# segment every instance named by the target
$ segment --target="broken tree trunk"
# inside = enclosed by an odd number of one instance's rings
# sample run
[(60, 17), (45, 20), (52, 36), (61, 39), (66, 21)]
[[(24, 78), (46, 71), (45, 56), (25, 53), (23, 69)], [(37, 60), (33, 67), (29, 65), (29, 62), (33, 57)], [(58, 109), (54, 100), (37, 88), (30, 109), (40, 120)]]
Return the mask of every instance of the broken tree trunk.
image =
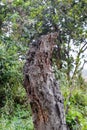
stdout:
[(32, 111), (33, 117), (33, 121), (35, 130), (66, 130), (66, 125), (64, 112), (64, 108), (63, 99), (61, 93), (59, 89), (59, 85), (56, 80), (53, 72), (51, 60), (52, 58), (52, 53), (55, 43), (55, 41), (54, 41), (57, 37), (57, 33), (49, 33), (51, 34), (41, 36), (37, 41), (33, 42), (30, 45), (30, 49), (28, 53), (27, 54), (27, 59), (24, 68), (24, 76), (25, 74), (24, 82), (24, 86), (26, 90), (30, 103)]

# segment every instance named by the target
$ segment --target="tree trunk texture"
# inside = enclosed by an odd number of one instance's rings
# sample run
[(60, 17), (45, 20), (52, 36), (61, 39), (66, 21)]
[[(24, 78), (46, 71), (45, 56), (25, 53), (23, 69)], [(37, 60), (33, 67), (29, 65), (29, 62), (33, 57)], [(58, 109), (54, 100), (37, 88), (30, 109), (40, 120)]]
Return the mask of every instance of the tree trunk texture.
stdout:
[(51, 34), (41, 36), (37, 41), (33, 41), (30, 45), (30, 48), (27, 54), (27, 57), (26, 62), (24, 66), (24, 77), (25, 75), (24, 82), (24, 86), (26, 90), (30, 103), (32, 111), (33, 119), (34, 126), (35, 130), (66, 130), (66, 124), (65, 120), (64, 107), (63, 98), (59, 89), (59, 85), (55, 78), (52, 67), (51, 58), (52, 60), (52, 53), (55, 45), (55, 41), (57, 37), (57, 33), (56, 32), (54, 33), (49, 33)]

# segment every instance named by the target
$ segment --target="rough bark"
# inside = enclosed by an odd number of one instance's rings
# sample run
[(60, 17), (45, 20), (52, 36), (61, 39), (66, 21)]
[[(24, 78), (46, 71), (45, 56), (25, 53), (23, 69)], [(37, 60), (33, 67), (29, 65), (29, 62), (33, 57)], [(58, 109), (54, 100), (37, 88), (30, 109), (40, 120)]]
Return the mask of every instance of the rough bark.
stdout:
[(52, 57), (52, 52), (55, 45), (55, 39), (57, 38), (57, 34), (56, 32), (54, 33), (49, 33), (51, 34), (41, 36), (37, 41), (31, 43), (30, 45), (30, 49), (27, 54), (27, 57), (26, 62), (24, 68), (24, 77), (25, 75), (24, 82), (24, 86), (28, 95), (32, 111), (33, 117), (33, 121), (35, 130), (66, 130), (66, 125), (64, 112), (64, 108), (63, 99), (61, 93), (59, 89), (59, 85), (55, 78), (52, 67), (51, 59)]

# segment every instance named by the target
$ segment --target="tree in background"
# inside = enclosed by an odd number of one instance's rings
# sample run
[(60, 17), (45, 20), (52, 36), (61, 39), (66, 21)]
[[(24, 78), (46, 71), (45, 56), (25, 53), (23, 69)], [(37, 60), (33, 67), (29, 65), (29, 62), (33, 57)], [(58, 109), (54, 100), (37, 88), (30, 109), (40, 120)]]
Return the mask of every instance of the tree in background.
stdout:
[[(76, 92), (78, 93), (75, 89), (79, 84), (86, 93), (86, 88), (82, 87), (83, 81), (82, 77), (81, 76), (81, 71), (86, 61), (84, 54), (86, 50), (87, 46), (86, 42), (87, 42), (86, 38), (87, 38), (87, 4), (86, 0), (53, 0), (48, 0), (50, 1), (44, 0), (6, 0), (8, 1), (2, 0), (2, 2), (0, 2), (0, 69), (0, 92), (1, 98), (3, 98), (3, 101), (4, 105), (3, 105), (1, 100), (1, 106), (3, 106), (7, 103), (4, 99), (5, 99), (5, 95), (8, 95), (8, 98), (11, 97), (11, 96), (13, 92), (13, 95), (11, 99), (15, 98), (16, 94), (14, 95), (14, 90), (11, 94), (11, 90), (15, 89), (15, 93), (16, 93), (19, 87), (21, 83), (22, 77), (22, 68), (21, 64), (24, 62), (25, 58), (25, 52), (26, 52), (31, 41), (34, 42), (39, 37), (44, 34), (46, 34), (52, 32), (58, 32), (59, 36), (56, 41), (57, 45), (57, 47), (54, 51), (53, 62), (55, 62), (54, 67), (56, 73), (55, 74), (58, 79), (59, 79), (63, 78), (63, 74), (67, 75), (65, 76), (67, 77), (61, 80), (62, 84), (62, 86), (63, 86), (67, 87), (63, 90), (67, 90), (68, 86), (69, 88), (68, 92), (64, 92), (65, 100), (65, 107), (67, 103), (68, 104), (68, 108), (69, 113), (72, 114), (72, 116), (68, 118), (68, 122), (69, 124), (72, 117), (72, 121), (70, 125), (74, 124), (79, 121), (73, 119), (73, 115), (69, 110), (74, 110), (77, 111), (75, 109), (71, 109), (72, 104), (74, 104), (70, 102), (73, 101), (73, 96)], [(77, 99), (81, 99), (83, 93), (79, 91), (79, 95), (78, 94), (76, 95)], [(63, 81), (68, 78), (68, 82), (67, 84), (67, 79), (64, 84), (64, 82)], [(19, 96), (21, 92), (20, 91), (17, 95)], [(21, 80), (19, 82), (19, 80), (21, 76)], [(14, 83), (14, 87), (10, 87), (13, 85)], [(2, 94), (2, 91), (4, 91), (4, 94)], [(8, 87), (9, 89), (9, 95), (8, 92)], [(77, 107), (78, 106), (74, 106), (74, 108)], [(67, 97), (69, 98), (67, 100), (66, 97)], [(7, 84), (3, 84), (3, 82), (5, 83)], [(82, 118), (80, 121), (82, 122)], [(86, 128), (85, 124), (84, 127)], [(15, 81), (14, 79), (15, 76)], [(84, 116), (86, 115), (85, 113)], [(73, 130), (73, 125), (72, 128)]]
[[(84, 53), (83, 53), (86, 49), (87, 48), (86, 43), (87, 42), (86, 39), (87, 36), (86, 31), (87, 33), (86, 25), (87, 17), (85, 12), (87, 12), (86, 6), (87, 4), (86, 0), (78, 1), (74, 0), (68, 0), (64, 1), (60, 0), (52, 1), (53, 0), (46, 1), (42, 0), (36, 1), (38, 0), (32, 1), (28, 1), (18, 0), (20, 1), (14, 0), (16, 1), (7, 2), (8, 7), (7, 11), (8, 9), (10, 12), (8, 17), (8, 21), (12, 22), (13, 26), (12, 25), (13, 31), (13, 35), (16, 40), (25, 45), (26, 42), (26, 46), (28, 43), (34, 39), (35, 39), (41, 35), (46, 34), (49, 32), (53, 32), (57, 31), (59, 33), (59, 37), (57, 40), (57, 45), (58, 47), (55, 52), (56, 53), (55, 58), (57, 60), (55, 60), (58, 67), (58, 69), (63, 69), (63, 71), (65, 71), (67, 75), (67, 79), (70, 80), (71, 74), (72, 72), (72, 78), (76, 76), (76, 73), (79, 73), (83, 67), (83, 66), (86, 61), (85, 59), (84, 61)], [(84, 64), (81, 64), (80, 59), (83, 59)]]

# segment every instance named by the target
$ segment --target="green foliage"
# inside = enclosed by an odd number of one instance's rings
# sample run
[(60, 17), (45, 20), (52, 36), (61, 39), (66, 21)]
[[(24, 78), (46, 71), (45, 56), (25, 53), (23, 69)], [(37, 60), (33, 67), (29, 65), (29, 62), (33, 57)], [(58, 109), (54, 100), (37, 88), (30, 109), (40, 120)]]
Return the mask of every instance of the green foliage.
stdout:
[(23, 77), (22, 73), (23, 63), (24, 56), (23, 54), (25, 50), (25, 47), (21, 46), (21, 43), (19, 46), (19, 43), (15, 43), (17, 42), (10, 37), (7, 37), (3, 35), (1, 35), (0, 44), (0, 105), (1, 103), (0, 107), (4, 107), (1, 109), (4, 109), (7, 114), (9, 114), (13, 113), (14, 109), (14, 105), (16, 101), (16, 97), (17, 98), (19, 97), (20, 102), (24, 101), (26, 96), (24, 88), (22, 87)]
[(64, 70), (58, 70), (57, 66), (54, 63), (54, 69), (55, 75), (58, 80), (59, 81), (61, 90), (64, 97), (64, 103), (66, 115), (66, 120), (67, 124), (70, 129), (71, 130), (86, 130), (87, 128), (87, 83), (84, 82), (84, 80), (80, 74), (79, 77), (72, 79), (71, 79), (70, 83), (67, 79), (67, 76), (65, 72), (64, 74)]
[(77, 89), (74, 89), (74, 91), (70, 99), (71, 100), (67, 102), (69, 102), (69, 108), (68, 113), (66, 117), (67, 123), (70, 127), (71, 129), (80, 130), (81, 129), (82, 130), (86, 130), (87, 128), (87, 121), (86, 123), (87, 117), (86, 119), (87, 115), (87, 109), (86, 111), (87, 103), (86, 101), (87, 97), (86, 92), (83, 94), (85, 94), (83, 97), (82, 91), (80, 88), (78, 93)]
[[(65, 104), (65, 110), (67, 111), (66, 120), (68, 125), (71, 129), (72, 130), (86, 130), (87, 128), (87, 117), (86, 119), (87, 115), (87, 90), (86, 88), (85, 92), (83, 88), (85, 88), (84, 84), (82, 84), (79, 86), (77, 86), (77, 83), (72, 83), (71, 86), (67, 87), (66, 89), (66, 91), (62, 85), (62, 91), (64, 96)], [(74, 89), (73, 87), (74, 85)], [(71, 89), (72, 87), (72, 91)]]
[(10, 115), (8, 116), (3, 113), (2, 114), (0, 120), (0, 130), (33, 130), (33, 126), (32, 119), (31, 115), (30, 108), (27, 107), (27, 110), (23, 104), (23, 106), (17, 105), (15, 109), (13, 117), (12, 115)]
[(1, 75), (0, 80), (1, 80), (1, 84), (3, 84), (10, 81), (11, 83), (11, 79), (14, 75), (14, 79), (16, 76), (19, 76), (20, 78), (19, 73), (16, 72), (15, 69), (16, 68), (18, 68), (18, 61), (19, 63), (17, 56), (18, 58), (17, 54), (17, 50), (18, 50), (17, 46), (14, 45), (14, 43), (11, 43), (14, 41), (7, 41), (7, 43), (5, 43), (1, 42), (0, 47), (0, 71)]
[(81, 70), (83, 67), (81, 63), (82, 59), (84, 60), (84, 56), (83, 52), (87, 49), (87, 40), (86, 42), (87, 36), (87, 0), (54, 0), (56, 1), (50, 0), (46, 0), (45, 2), (42, 0), (13, 0), (5, 1), (7, 0), (2, 0), (3, 4), (0, 4), (0, 114), (1, 118), (0, 119), (0, 130), (33, 130), (33, 126), (30, 109), (25, 106), (27, 100), (26, 96), (25, 91), (22, 85), (23, 79), (23, 74), (22, 70), (25, 57), (25, 53), (28, 48), (28, 44), (33, 40), (41, 35), (56, 31), (58, 32), (59, 36), (56, 42), (58, 47), (54, 53), (53, 62), (55, 62), (54, 67), (55, 76), (59, 80), (62, 92), (64, 96), (64, 100), (65, 110), (67, 109), (67, 113), (66, 117), (67, 123), (71, 130), (87, 130), (87, 86), (83, 79), (81, 75)]

